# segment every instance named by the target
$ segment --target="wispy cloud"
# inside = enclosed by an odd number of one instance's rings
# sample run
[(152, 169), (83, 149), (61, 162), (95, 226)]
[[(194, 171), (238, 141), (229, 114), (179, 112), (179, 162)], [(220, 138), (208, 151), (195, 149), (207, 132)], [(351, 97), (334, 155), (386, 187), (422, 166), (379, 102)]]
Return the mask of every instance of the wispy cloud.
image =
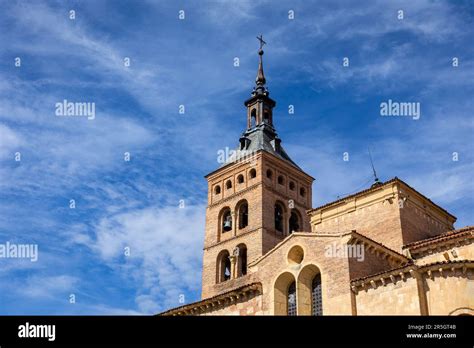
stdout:
[(179, 305), (180, 295), (198, 291), (200, 286), (200, 271), (202, 252), (205, 210), (204, 206), (189, 206), (181, 208), (177, 205), (173, 207), (154, 207), (126, 212), (101, 219), (95, 230), (96, 243), (92, 244), (104, 260), (115, 268), (119, 268), (124, 279), (137, 284), (136, 302), (140, 310), (146, 313), (151, 313), (166, 309), (167, 307)]
[(34, 276), (28, 279), (24, 285), (18, 288), (18, 292), (23, 295), (27, 297), (36, 298), (34, 299), (42, 298), (46, 298), (57, 297), (61, 293), (66, 300), (69, 294), (74, 288), (75, 284), (77, 283), (78, 279), (72, 276), (68, 275), (59, 275), (61, 276), (44, 277), (38, 276)]
[(22, 145), (23, 141), (20, 135), (10, 128), (5, 125), (0, 124), (0, 159), (13, 155), (15, 149)]
[[(0, 302), (3, 313), (150, 314), (179, 304), (180, 294), (188, 302), (199, 298), (201, 258), (207, 188), (203, 175), (217, 167), (217, 150), (234, 146), (245, 124), (245, 109), (241, 103), (251, 92), (257, 61), (255, 36), (262, 32), (266, 40), (264, 65), (272, 95), (277, 101), (275, 124), (291, 157), (315, 178), (313, 204), (319, 205), (369, 184), (372, 176), (366, 150), (369, 144), (381, 179), (399, 176), (458, 216), (461, 224), (472, 223), (472, 112), (473, 49), (470, 45), (472, 10), (463, 3), (444, 1), (370, 1), (363, 5), (348, 1), (320, 1), (317, 6), (304, 2), (225, 2), (183, 3), (146, 1), (123, 4), (109, 1), (69, 3), (51, 1), (5, 3), (0, 14), (0, 40), (2, 44), (0, 78), (0, 239), (39, 243), (40, 258), (37, 263), (5, 262), (0, 271)], [(379, 103), (387, 98), (422, 102), (422, 115), (419, 122), (379, 117)], [(96, 103), (96, 119), (55, 117), (54, 105), (64, 100)], [(65, 297), (70, 291), (77, 294), (78, 302), (71, 306)], [(350, 67), (342, 68), (342, 57), (350, 57)], [(452, 57), (459, 57), (460, 65), (455, 69), (451, 64)], [(296, 115), (288, 115), (288, 104), (296, 106)], [(404, 10), (405, 20), (397, 20), (397, 10)], [(14, 67), (14, 57), (21, 57), (22, 67)], [(68, 18), (70, 8), (76, 11), (75, 21)], [(18, 293), (11, 284), (26, 284)], [(459, 152), (459, 162), (452, 161), (452, 152)], [(178, 10), (185, 10), (186, 20), (180, 20)], [(349, 162), (342, 161), (345, 150), (350, 154)], [(14, 161), (15, 152), (21, 152), (21, 162)], [(288, 10), (294, 10), (295, 20), (288, 19)], [(124, 256), (124, 247), (130, 247), (130, 257)], [(131, 161), (124, 161), (125, 151), (130, 153)], [(185, 201), (185, 209), (177, 208), (181, 199)], [(185, 114), (177, 112), (180, 105), (185, 105)], [(127, 56), (132, 64), (123, 65)], [(241, 64), (234, 66), (236, 56)]]

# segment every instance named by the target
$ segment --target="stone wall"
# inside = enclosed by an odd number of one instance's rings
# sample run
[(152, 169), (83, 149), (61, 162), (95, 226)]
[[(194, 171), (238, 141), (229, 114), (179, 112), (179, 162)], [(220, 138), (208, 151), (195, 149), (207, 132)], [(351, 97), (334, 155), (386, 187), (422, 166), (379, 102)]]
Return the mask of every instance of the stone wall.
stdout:
[(355, 297), (356, 301), (357, 315), (420, 315), (420, 307), (418, 295), (417, 280), (408, 274), (406, 279), (398, 281), (374, 288), (369, 285), (363, 290), (358, 291)]
[[(307, 305), (307, 301), (303, 301), (304, 297), (301, 297), (303, 279), (307, 277), (308, 269), (315, 268), (321, 273), (322, 285), (322, 291), (323, 313), (329, 315), (350, 315), (352, 311), (350, 288), (349, 266), (347, 258), (333, 257), (325, 257), (325, 250), (329, 243), (340, 241), (340, 237), (330, 236), (318, 238), (312, 233), (296, 233), (262, 258), (258, 262), (251, 266), (251, 270), (255, 275), (255, 279), (262, 283), (263, 289), (263, 310), (265, 314), (287, 314), (278, 311), (281, 309), (275, 307), (275, 298), (279, 291), (285, 292), (291, 281), (296, 281), (296, 290), (301, 303), (298, 303), (298, 313), (307, 313), (307, 308), (300, 309), (300, 305)], [(291, 261), (288, 257), (291, 249), (297, 246), (303, 247), (304, 256), (300, 263)]]
[(386, 279), (383, 283), (376, 279), (371, 282), (367, 282), (364, 287), (358, 286), (354, 296), (356, 305), (357, 315), (449, 315), (460, 309), (474, 313), (474, 272), (471, 265), (460, 263), (445, 263), (425, 267), (415, 272), (403, 272), (403, 277), (394, 274), (393, 280)]
[(463, 240), (460, 245), (456, 246), (449, 245), (447, 246), (441, 246), (436, 249), (431, 249), (421, 254), (416, 254), (416, 265), (422, 265), (427, 264), (439, 261), (445, 261), (468, 260), (474, 260), (474, 249), (472, 245), (472, 242), (464, 244)]
[(454, 271), (448, 270), (444, 270), (442, 275), (435, 273), (433, 277), (425, 277), (426, 284), (427, 298), (429, 314), (432, 315), (449, 315), (457, 309), (464, 308), (471, 308), (471, 315), (474, 314), (474, 272), (471, 270), (463, 274), (461, 268)]

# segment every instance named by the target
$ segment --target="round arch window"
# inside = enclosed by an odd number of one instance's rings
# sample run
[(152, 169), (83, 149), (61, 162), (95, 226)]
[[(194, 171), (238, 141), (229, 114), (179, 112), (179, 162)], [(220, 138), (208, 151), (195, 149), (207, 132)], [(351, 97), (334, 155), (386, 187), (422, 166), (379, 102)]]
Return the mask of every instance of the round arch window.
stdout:
[(289, 223), (289, 231), (288, 231), (291, 235), (291, 233), (300, 231), (301, 227), (301, 221), (300, 214), (294, 209), (293, 209), (290, 214)]
[(221, 213), (221, 219), (220, 223), (221, 227), (221, 233), (224, 233), (232, 230), (232, 214), (230, 208), (227, 207), (223, 209)]
[(305, 197), (306, 193), (305, 188), (301, 187), (303, 188), (300, 188), (300, 195), (303, 197)]

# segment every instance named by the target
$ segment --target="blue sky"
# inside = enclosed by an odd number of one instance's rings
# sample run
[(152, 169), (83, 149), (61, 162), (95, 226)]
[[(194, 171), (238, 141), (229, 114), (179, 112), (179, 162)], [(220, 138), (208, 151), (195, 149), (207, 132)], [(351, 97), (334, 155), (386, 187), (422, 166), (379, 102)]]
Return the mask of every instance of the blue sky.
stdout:
[[(397, 176), (458, 217), (456, 228), (472, 224), (474, 207), (473, 160), (474, 6), (468, 1), (356, 1), (80, 1), (0, 1), (0, 243), (38, 244), (39, 261), (0, 258), (0, 314), (151, 314), (179, 305), (180, 294), (188, 303), (199, 299), (207, 184), (203, 176), (216, 168), (219, 149), (234, 148), (246, 124), (243, 102), (252, 90), (258, 62), (256, 36), (261, 33), (266, 41), (264, 67), (271, 95), (277, 102), (274, 123), (286, 149), (295, 162), (316, 179), (312, 189), (314, 207), (371, 185), (371, 170), (367, 152), (369, 145), (380, 179), (385, 180)], [(380, 116), (380, 103), (389, 100), (421, 103), (421, 119)], [(55, 104), (64, 100), (95, 103), (96, 119), (55, 116)], [(341, 66), (344, 56), (350, 59), (349, 67)], [(459, 58), (459, 67), (452, 66), (453, 56)], [(185, 11), (185, 20), (178, 19), (180, 9)], [(288, 114), (288, 105), (294, 105), (295, 114)], [(124, 161), (124, 152), (130, 152), (131, 161)], [(15, 57), (21, 58), (21, 67), (15, 67)], [(69, 209), (70, 200), (75, 199), (76, 209)], [(69, 10), (74, 10), (77, 18), (70, 20)], [(131, 66), (124, 66), (124, 58), (130, 57)], [(185, 105), (185, 114), (178, 113), (179, 105)], [(398, 19), (398, 10), (404, 10), (404, 19)], [(349, 152), (349, 161), (343, 161), (343, 152)], [(239, 57), (240, 66), (234, 67), (234, 58)], [(15, 161), (16, 152), (21, 153), (21, 162)], [(294, 11), (294, 19), (287, 18), (290, 10)], [(458, 161), (453, 161), (453, 152), (458, 153)], [(68, 301), (73, 293), (77, 302)], [(128, 246), (131, 255), (123, 255)]]

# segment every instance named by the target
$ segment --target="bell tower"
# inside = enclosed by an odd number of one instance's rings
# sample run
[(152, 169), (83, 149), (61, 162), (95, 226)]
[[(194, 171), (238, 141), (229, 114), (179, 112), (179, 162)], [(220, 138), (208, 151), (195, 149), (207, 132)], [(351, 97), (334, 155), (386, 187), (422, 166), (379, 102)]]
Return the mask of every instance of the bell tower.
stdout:
[(252, 282), (252, 275), (247, 266), (252, 261), (265, 254), (292, 232), (297, 231), (310, 231), (310, 223), (306, 211), (311, 209), (313, 178), (307, 174), (292, 161), (282, 146), (274, 126), (273, 110), (277, 103), (270, 98), (263, 69), (263, 39), (260, 35), (259, 63), (256, 81), (251, 96), (244, 103), (247, 109), (247, 126), (240, 138), (238, 147), (223, 161), (221, 167), (205, 176), (208, 182), (208, 205), (206, 211), (206, 224), (203, 259), (202, 290), (202, 299), (217, 295)]

